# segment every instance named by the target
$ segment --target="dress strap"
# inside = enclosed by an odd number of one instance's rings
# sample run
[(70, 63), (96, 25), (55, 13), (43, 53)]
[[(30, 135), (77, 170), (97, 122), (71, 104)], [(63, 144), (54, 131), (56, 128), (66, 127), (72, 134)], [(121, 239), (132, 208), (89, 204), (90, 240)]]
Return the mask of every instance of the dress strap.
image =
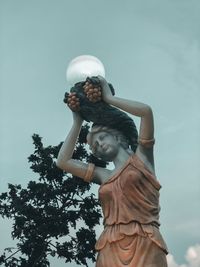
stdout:
[(161, 186), (158, 180), (157, 180), (155, 175), (151, 172), (143, 162), (137, 155), (138, 154), (134, 154), (132, 157), (132, 163), (136, 169), (137, 169), (141, 172), (143, 173), (143, 174), (152, 185), (158, 190), (160, 190)]

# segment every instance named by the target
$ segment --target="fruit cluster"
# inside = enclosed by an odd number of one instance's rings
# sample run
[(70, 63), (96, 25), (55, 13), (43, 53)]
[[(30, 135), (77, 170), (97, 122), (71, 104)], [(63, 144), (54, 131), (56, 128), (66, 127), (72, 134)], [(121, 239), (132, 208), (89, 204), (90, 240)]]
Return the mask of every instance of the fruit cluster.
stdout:
[(65, 97), (64, 102), (67, 103), (67, 104), (72, 111), (76, 112), (80, 110), (80, 105), (79, 98), (77, 97), (75, 92), (72, 92), (72, 93), (65, 95)]
[(85, 93), (87, 98), (88, 98), (88, 100), (94, 103), (95, 103), (101, 100), (101, 95), (102, 95), (101, 91), (101, 87), (99, 85), (91, 83), (92, 82), (86, 81), (83, 87)]

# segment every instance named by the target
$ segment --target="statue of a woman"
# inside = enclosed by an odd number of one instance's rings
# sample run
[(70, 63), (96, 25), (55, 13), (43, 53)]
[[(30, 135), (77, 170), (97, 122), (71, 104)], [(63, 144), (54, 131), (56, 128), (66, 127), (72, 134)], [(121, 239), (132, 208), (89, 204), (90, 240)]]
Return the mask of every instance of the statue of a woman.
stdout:
[(93, 182), (100, 185), (99, 192), (99, 197), (102, 207), (104, 218), (104, 229), (96, 244), (96, 249), (98, 252), (96, 267), (166, 267), (167, 263), (166, 259), (167, 249), (166, 245), (159, 231), (159, 213), (160, 209), (159, 202), (159, 190), (161, 186), (156, 178), (154, 164), (153, 150), (154, 140), (154, 131), (153, 114), (151, 109), (148, 105), (138, 102), (115, 97), (111, 92), (108, 84), (103, 77), (98, 76), (101, 85), (103, 101), (130, 114), (141, 118), (139, 133), (135, 151), (130, 148), (129, 139), (120, 131), (104, 125), (95, 125), (91, 130), (87, 137), (88, 142), (94, 155), (102, 160), (114, 163), (114, 169), (112, 170), (96, 166), (92, 163), (88, 164), (72, 159), (74, 149), (82, 124), (83, 120), (77, 112), (73, 112), (73, 116), (74, 120), (73, 125), (67, 137), (60, 150), (57, 161), (57, 166), (64, 170), (89, 182)]

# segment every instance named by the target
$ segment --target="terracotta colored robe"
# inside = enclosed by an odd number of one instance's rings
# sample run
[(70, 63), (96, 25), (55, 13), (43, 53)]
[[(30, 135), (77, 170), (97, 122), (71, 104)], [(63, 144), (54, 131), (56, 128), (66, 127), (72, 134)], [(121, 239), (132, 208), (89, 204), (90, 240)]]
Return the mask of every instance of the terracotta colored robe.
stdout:
[(101, 203), (104, 216), (104, 230), (98, 240), (95, 247), (98, 252), (96, 267), (167, 267), (166, 259), (167, 247), (159, 231), (159, 213), (160, 209), (159, 202), (159, 190), (161, 187), (153, 174), (148, 170), (140, 159), (136, 155), (132, 155), (128, 160), (123, 168), (121, 169), (105, 183), (100, 186), (99, 193), (99, 198)]

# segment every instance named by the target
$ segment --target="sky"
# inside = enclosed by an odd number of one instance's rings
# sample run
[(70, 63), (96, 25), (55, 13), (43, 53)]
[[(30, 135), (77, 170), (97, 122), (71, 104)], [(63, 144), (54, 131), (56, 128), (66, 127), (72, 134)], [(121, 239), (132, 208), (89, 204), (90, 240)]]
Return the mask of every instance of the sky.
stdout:
[[(200, 267), (200, 169), (199, 165), (200, 153), (200, 40), (200, 2), (196, 0), (125, 0), (96, 1), (88, 0), (28, 0), (0, 0), (0, 165), (0, 172), (1, 192), (6, 192), (8, 183), (27, 185), (29, 180), (37, 180), (36, 175), (30, 170), (27, 158), (33, 151), (33, 146), (31, 136), (36, 133), (43, 137), (44, 145), (56, 145), (64, 140), (72, 122), (71, 113), (62, 102), (65, 91), (69, 91), (65, 73), (68, 64), (76, 56), (87, 54), (98, 57), (104, 63), (106, 74), (106, 79), (114, 85), (117, 96), (131, 99), (149, 104), (154, 111), (156, 145), (155, 150), (156, 173), (159, 180), (162, 185), (160, 201), (161, 207), (160, 219), (161, 223), (161, 231), (170, 251), (168, 258), (169, 267)], [(1, 239), (0, 250), (14, 244), (10, 236), (11, 226), (10, 221), (0, 219)], [(77, 266), (72, 264), (66, 264), (61, 261), (51, 260), (51, 266)], [(103, 227), (98, 227), (97, 234), (101, 231)], [(97, 192), (96, 185), (93, 192)], [(135, 123), (139, 125), (138, 118)]]

